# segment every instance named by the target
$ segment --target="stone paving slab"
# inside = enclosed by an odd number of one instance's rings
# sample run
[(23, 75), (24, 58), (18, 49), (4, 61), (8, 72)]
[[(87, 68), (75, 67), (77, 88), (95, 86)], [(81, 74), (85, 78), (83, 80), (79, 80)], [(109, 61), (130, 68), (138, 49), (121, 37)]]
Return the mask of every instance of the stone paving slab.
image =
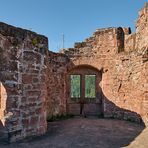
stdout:
[(147, 148), (148, 144), (146, 140), (148, 136), (148, 130), (143, 128), (143, 126), (133, 123), (125, 121), (118, 120), (112, 119), (102, 119), (90, 118), (86, 118), (76, 117), (78, 118), (74, 118), (66, 120), (53, 122), (48, 123), (48, 131), (45, 135), (37, 137), (25, 139), (25, 140), (15, 143), (9, 144), (5, 144), (5, 145), (0, 142), (0, 148), (119, 148), (123, 147), (132, 148)]

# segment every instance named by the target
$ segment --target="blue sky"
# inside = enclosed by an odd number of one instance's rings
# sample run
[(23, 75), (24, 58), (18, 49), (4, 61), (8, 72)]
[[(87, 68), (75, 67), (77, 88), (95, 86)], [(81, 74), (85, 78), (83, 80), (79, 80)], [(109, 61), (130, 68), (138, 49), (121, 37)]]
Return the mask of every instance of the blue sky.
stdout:
[(40, 34), (47, 36), (49, 40), (49, 46), (50, 50), (57, 52), (62, 46), (62, 39), (64, 33), (65, 41), (65, 47), (73, 47), (74, 42), (84, 41), (83, 40), (88, 37), (98, 28), (113, 27), (117, 27), (121, 26), (126, 27), (130, 26), (132, 29), (132, 31), (135, 31), (135, 22), (138, 16), (138, 11), (143, 7), (145, 2), (148, 2), (148, 0), (0, 0), (1, 7), (0, 10), (0, 21), (16, 26), (34, 31)]

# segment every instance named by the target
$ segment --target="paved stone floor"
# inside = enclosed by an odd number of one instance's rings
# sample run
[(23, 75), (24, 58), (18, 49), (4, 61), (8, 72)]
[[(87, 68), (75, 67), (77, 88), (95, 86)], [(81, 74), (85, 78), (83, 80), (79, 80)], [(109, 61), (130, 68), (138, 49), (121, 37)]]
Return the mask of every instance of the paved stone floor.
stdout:
[(144, 127), (137, 124), (119, 120), (104, 119), (86, 118), (77, 117), (70, 119), (61, 121), (53, 122), (48, 123), (49, 126), (47, 134), (44, 135), (39, 137), (30, 138), (16, 143), (10, 144), (6, 144), (4, 145), (1, 141), (0, 144), (0, 148), (119, 148), (123, 147), (134, 148), (148, 148), (148, 130), (143, 128)]

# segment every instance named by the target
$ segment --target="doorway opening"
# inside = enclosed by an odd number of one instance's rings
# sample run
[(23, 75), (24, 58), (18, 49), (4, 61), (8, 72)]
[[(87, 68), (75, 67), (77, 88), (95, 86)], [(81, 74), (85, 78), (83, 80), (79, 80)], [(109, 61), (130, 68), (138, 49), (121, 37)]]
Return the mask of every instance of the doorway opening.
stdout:
[(86, 116), (93, 115), (102, 115), (102, 91), (101, 87), (102, 73), (98, 70), (95, 68), (91, 66), (82, 65), (82, 66), (75, 67), (74, 69), (69, 72), (68, 77), (68, 86), (67, 88), (69, 93), (68, 94), (67, 106), (67, 110), (69, 114), (78, 115), (82, 115)]

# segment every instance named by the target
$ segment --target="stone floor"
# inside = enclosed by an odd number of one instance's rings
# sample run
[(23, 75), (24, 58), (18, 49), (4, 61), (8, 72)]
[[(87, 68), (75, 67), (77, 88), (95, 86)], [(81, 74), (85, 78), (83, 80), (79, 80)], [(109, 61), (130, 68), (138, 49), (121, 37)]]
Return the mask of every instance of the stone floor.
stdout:
[(104, 119), (86, 118), (77, 117), (71, 119), (60, 121), (47, 123), (49, 124), (48, 132), (44, 135), (39, 137), (30, 138), (16, 143), (10, 144), (4, 144), (1, 140), (0, 144), (0, 148), (119, 148), (123, 147), (134, 148), (148, 148), (148, 130), (143, 128), (144, 127), (137, 124), (119, 120)]

